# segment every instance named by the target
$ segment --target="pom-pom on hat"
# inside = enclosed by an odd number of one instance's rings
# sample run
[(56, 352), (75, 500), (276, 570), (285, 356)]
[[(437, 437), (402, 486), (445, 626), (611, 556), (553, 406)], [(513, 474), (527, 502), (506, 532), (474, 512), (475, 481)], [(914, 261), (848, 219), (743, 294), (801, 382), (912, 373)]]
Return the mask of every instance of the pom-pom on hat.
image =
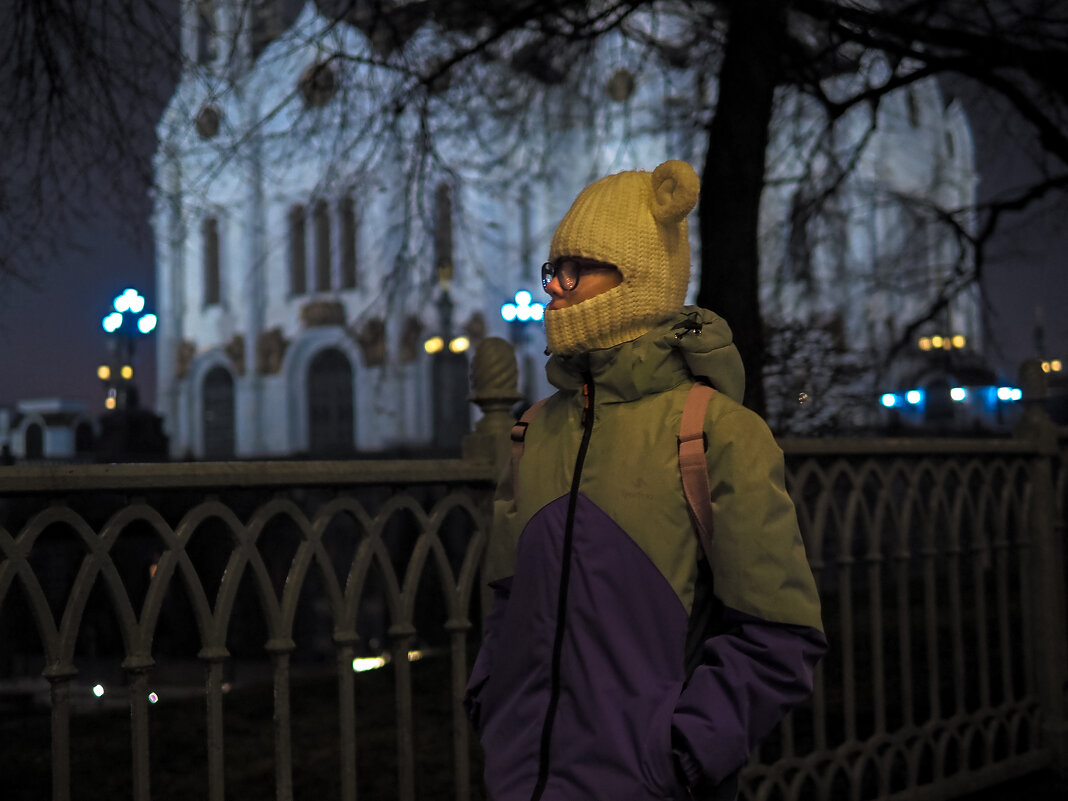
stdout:
[(690, 271), (690, 251), (686, 218), (698, 201), (700, 182), (693, 168), (686, 162), (673, 160), (660, 164), (653, 172), (625, 171), (596, 181), (579, 194), (555, 231), (550, 248), (550, 261), (571, 255), (616, 265), (623, 277), (622, 284), (575, 305), (546, 312), (545, 321), (549, 351), (562, 355), (609, 347), (638, 338), (684, 304)]

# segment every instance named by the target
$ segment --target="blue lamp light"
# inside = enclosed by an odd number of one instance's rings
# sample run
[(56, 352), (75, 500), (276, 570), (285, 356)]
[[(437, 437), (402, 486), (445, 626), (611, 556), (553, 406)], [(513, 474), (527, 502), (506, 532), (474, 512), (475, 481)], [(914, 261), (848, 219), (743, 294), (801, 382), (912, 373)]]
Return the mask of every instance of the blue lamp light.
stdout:
[(113, 333), (121, 327), (123, 322), (123, 315), (119, 312), (116, 311), (109, 314), (103, 318), (102, 325), (103, 329), (108, 333)]
[(101, 321), (102, 328), (109, 335), (110, 363), (102, 364), (97, 368), (97, 376), (104, 383), (106, 390), (105, 408), (110, 411), (131, 409), (137, 407), (137, 392), (133, 382), (134, 375), (133, 360), (137, 336), (150, 334), (156, 327), (158, 319), (155, 314), (145, 310), (146, 300), (136, 289), (126, 288), (112, 300), (112, 309)]
[(1015, 402), (1022, 399), (1022, 393), (1021, 389), (1007, 386), (997, 387), (997, 400), (1004, 402)]
[(534, 301), (531, 292), (524, 290), (518, 290), (514, 296), (514, 301), (503, 304), (500, 308), (501, 317), (507, 322), (517, 322), (521, 323), (542, 321), (544, 314), (544, 305)]
[(128, 288), (113, 299), (113, 311), (104, 317), (102, 321), (102, 327), (108, 334), (120, 331), (123, 327), (127, 313), (136, 321), (136, 328), (142, 334), (150, 333), (155, 328), (157, 321), (156, 315), (149, 313), (141, 314), (145, 307), (145, 298), (132, 288)]

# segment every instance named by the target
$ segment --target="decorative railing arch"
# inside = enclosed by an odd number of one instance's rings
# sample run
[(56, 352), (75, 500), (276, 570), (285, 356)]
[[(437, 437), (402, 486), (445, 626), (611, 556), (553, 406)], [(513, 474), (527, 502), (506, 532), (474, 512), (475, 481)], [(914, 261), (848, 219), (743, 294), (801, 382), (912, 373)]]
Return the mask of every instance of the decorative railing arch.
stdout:
[[(51, 691), (53, 798), (70, 798), (70, 696), (79, 676), (75, 648), (88, 599), (95, 587), (103, 585), (122, 641), (122, 663), (129, 689), (134, 798), (150, 798), (149, 719), (150, 677), (155, 667), (154, 641), (167, 593), (180, 583), (195, 623), (205, 675), (208, 798), (225, 798), (224, 706), (226, 666), (231, 657), (228, 641), (239, 590), (250, 579), (267, 634), (263, 649), (272, 665), (275, 737), (275, 781), (279, 798), (292, 798), (290, 659), (297, 647), (297, 616), (304, 590), (314, 579), (325, 601), (336, 651), (342, 798), (356, 798), (356, 712), (353, 661), (360, 652), (358, 614), (373, 577), (374, 591), (382, 600), (396, 682), (398, 797), (414, 798), (416, 765), (412, 726), (411, 677), (407, 658), (416, 638), (417, 599), (424, 577), (433, 572), (438, 595), (426, 601), (443, 613), (451, 667), (457, 794), (468, 798), (471, 782), (466, 725), (460, 703), (469, 662), (467, 641), (479, 568), (485, 544), (494, 469), (488, 462), (455, 462), (166, 465), (79, 468), (80, 475), (61, 500), (40, 499), (41, 509), (25, 512), (14, 534), (0, 523), (0, 611), (14, 583), (20, 584), (33, 616)], [(56, 616), (29, 557), (43, 532), (62, 529), (77, 572)], [(134, 526), (153, 539), (159, 553), (142, 599), (132, 598), (111, 551)], [(94, 525), (77, 507), (93, 504), (95, 491), (122, 488), (114, 473), (164, 488), (118, 503), (118, 508)], [(228, 554), (216, 587), (206, 583), (187, 547), (212, 524), (212, 538), (226, 537)], [(293, 545), (285, 558), (284, 581), (278, 586), (261, 547), (271, 526), (282, 526)], [(323, 537), (338, 521), (347, 521), (359, 534), (342, 562)], [(244, 515), (248, 500), (229, 501), (231, 473), (243, 472), (243, 483), (261, 496)], [(188, 494), (193, 487), (198, 497), (170, 523), (162, 510), (174, 513), (169, 489)], [(400, 526), (410, 547), (402, 554), (390, 542), (390, 528)], [(65, 468), (41, 468), (34, 474), (62, 484)], [(462, 530), (460, 538), (444, 535), (449, 528)], [(20, 478), (33, 480), (20, 468)]]
[[(25, 647), (39, 660), (51, 710), (51, 797), (72, 797), (71, 717), (84, 690), (78, 642), (97, 591), (121, 640), (121, 665), (128, 686), (132, 797), (140, 801), (153, 795), (151, 682), (168, 657), (161, 638), (174, 623), (168, 612), (178, 592), (203, 676), (206, 798), (227, 796), (227, 685), (250, 648), (239, 636), (241, 625), (259, 619), (263, 638), (253, 649), (272, 690), (273, 785), (280, 800), (295, 796), (294, 673), (308, 656), (308, 622), (329, 633), (331, 683), (336, 682), (337, 795), (346, 801), (366, 796), (367, 774), (357, 774), (363, 710), (352, 666), (369, 648), (368, 614), (393, 666), (392, 726), (395, 730), (396, 798), (415, 799), (424, 765), (415, 743), (414, 674), (407, 655), (422, 637), (436, 636), (447, 675), (447, 724), (452, 763), (451, 795), (461, 801), (481, 797), (461, 703), (480, 606), (479, 569), (486, 549), (497, 460), (508, 459), (497, 438), (508, 431), (508, 396), (495, 396), (465, 459), (397, 462), (191, 463), (152, 465), (35, 465), (0, 469), (0, 625), (17, 591), (32, 623), (28, 642), (0, 641), (0, 674), (9, 648)], [(791, 713), (742, 773), (742, 798), (764, 801), (949, 798), (1051, 764), (1063, 765), (1068, 737), (1062, 687), (1068, 672), (1055, 633), (1064, 630), (1064, 460), (1049, 444), (1035, 440), (823, 440), (783, 440), (787, 481), (822, 597), (831, 650), (816, 672), (813, 700)], [(40, 560), (69, 559), (69, 580), (58, 598)]]

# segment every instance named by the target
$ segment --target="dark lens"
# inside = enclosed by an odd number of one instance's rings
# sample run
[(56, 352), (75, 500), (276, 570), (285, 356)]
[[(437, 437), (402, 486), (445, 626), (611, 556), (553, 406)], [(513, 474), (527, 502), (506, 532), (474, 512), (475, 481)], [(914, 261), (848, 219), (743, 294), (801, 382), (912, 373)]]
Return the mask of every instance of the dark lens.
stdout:
[(543, 288), (546, 288), (553, 278), (556, 269), (554, 263), (546, 261), (541, 268), (541, 277)]
[(561, 262), (557, 267), (557, 273), (559, 277), (561, 287), (566, 291), (571, 291), (577, 287), (580, 272), (578, 263), (570, 259)]

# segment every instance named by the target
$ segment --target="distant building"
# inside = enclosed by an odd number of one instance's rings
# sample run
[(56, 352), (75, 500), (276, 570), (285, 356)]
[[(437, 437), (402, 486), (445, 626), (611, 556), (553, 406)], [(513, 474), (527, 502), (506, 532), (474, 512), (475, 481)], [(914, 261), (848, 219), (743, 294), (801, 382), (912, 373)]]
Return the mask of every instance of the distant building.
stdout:
[(86, 415), (84, 404), (53, 398), (18, 401), (13, 408), (0, 408), (0, 450), (1, 458), (19, 462), (93, 460), (96, 431), (93, 421)]
[[(505, 160), (489, 175), (469, 171), (480, 144), (469, 129), (443, 135), (417, 186), (408, 184), (414, 116), (378, 114), (368, 87), (387, 87), (397, 76), (371, 63), (383, 43), (349, 22), (321, 18), (314, 2), (209, 0), (182, 4), (183, 75), (159, 126), (154, 223), (157, 247), (157, 392), (173, 456), (203, 458), (345, 454), (411, 448), (454, 448), (467, 425), (465, 361), (447, 350), (495, 334), (519, 342), (524, 389), (530, 398), (550, 391), (541, 369), (543, 332), (503, 321), (498, 310), (521, 289), (540, 295), (538, 271), (554, 227), (572, 198), (592, 178), (677, 157), (701, 166), (703, 142), (692, 124), (667, 112), (713, 97), (715, 89), (691, 69), (646, 69), (616, 37), (604, 36), (597, 46), (605, 81), (602, 107), (571, 108), (563, 89), (555, 96), (563, 128), (549, 164), (523, 182), (503, 180), (518, 171)], [(883, 367), (887, 347), (958, 271), (971, 268), (971, 255), (931, 211), (936, 206), (959, 209), (974, 203), (976, 182), (970, 129), (959, 102), (944, 97), (933, 80), (922, 80), (883, 99), (874, 126), (862, 107), (845, 118), (833, 146), (820, 145), (820, 113), (803, 98), (784, 92), (769, 149), (769, 182), (763, 201), (761, 292), (774, 360), (768, 367), (769, 417), (777, 430), (801, 433), (882, 425), (881, 394), (906, 390), (924, 357), (916, 348)], [(926, 334), (957, 338), (977, 358), (984, 344), (977, 289), (958, 292)], [(405, 32), (406, 47), (435, 48), (441, 34), (431, 21)], [(886, 65), (861, 59), (853, 68), (876, 80)], [(839, 88), (862, 79), (846, 74), (830, 81)], [(423, 345), (440, 335), (436, 355)], [(696, 273), (700, 245), (693, 235)]]

